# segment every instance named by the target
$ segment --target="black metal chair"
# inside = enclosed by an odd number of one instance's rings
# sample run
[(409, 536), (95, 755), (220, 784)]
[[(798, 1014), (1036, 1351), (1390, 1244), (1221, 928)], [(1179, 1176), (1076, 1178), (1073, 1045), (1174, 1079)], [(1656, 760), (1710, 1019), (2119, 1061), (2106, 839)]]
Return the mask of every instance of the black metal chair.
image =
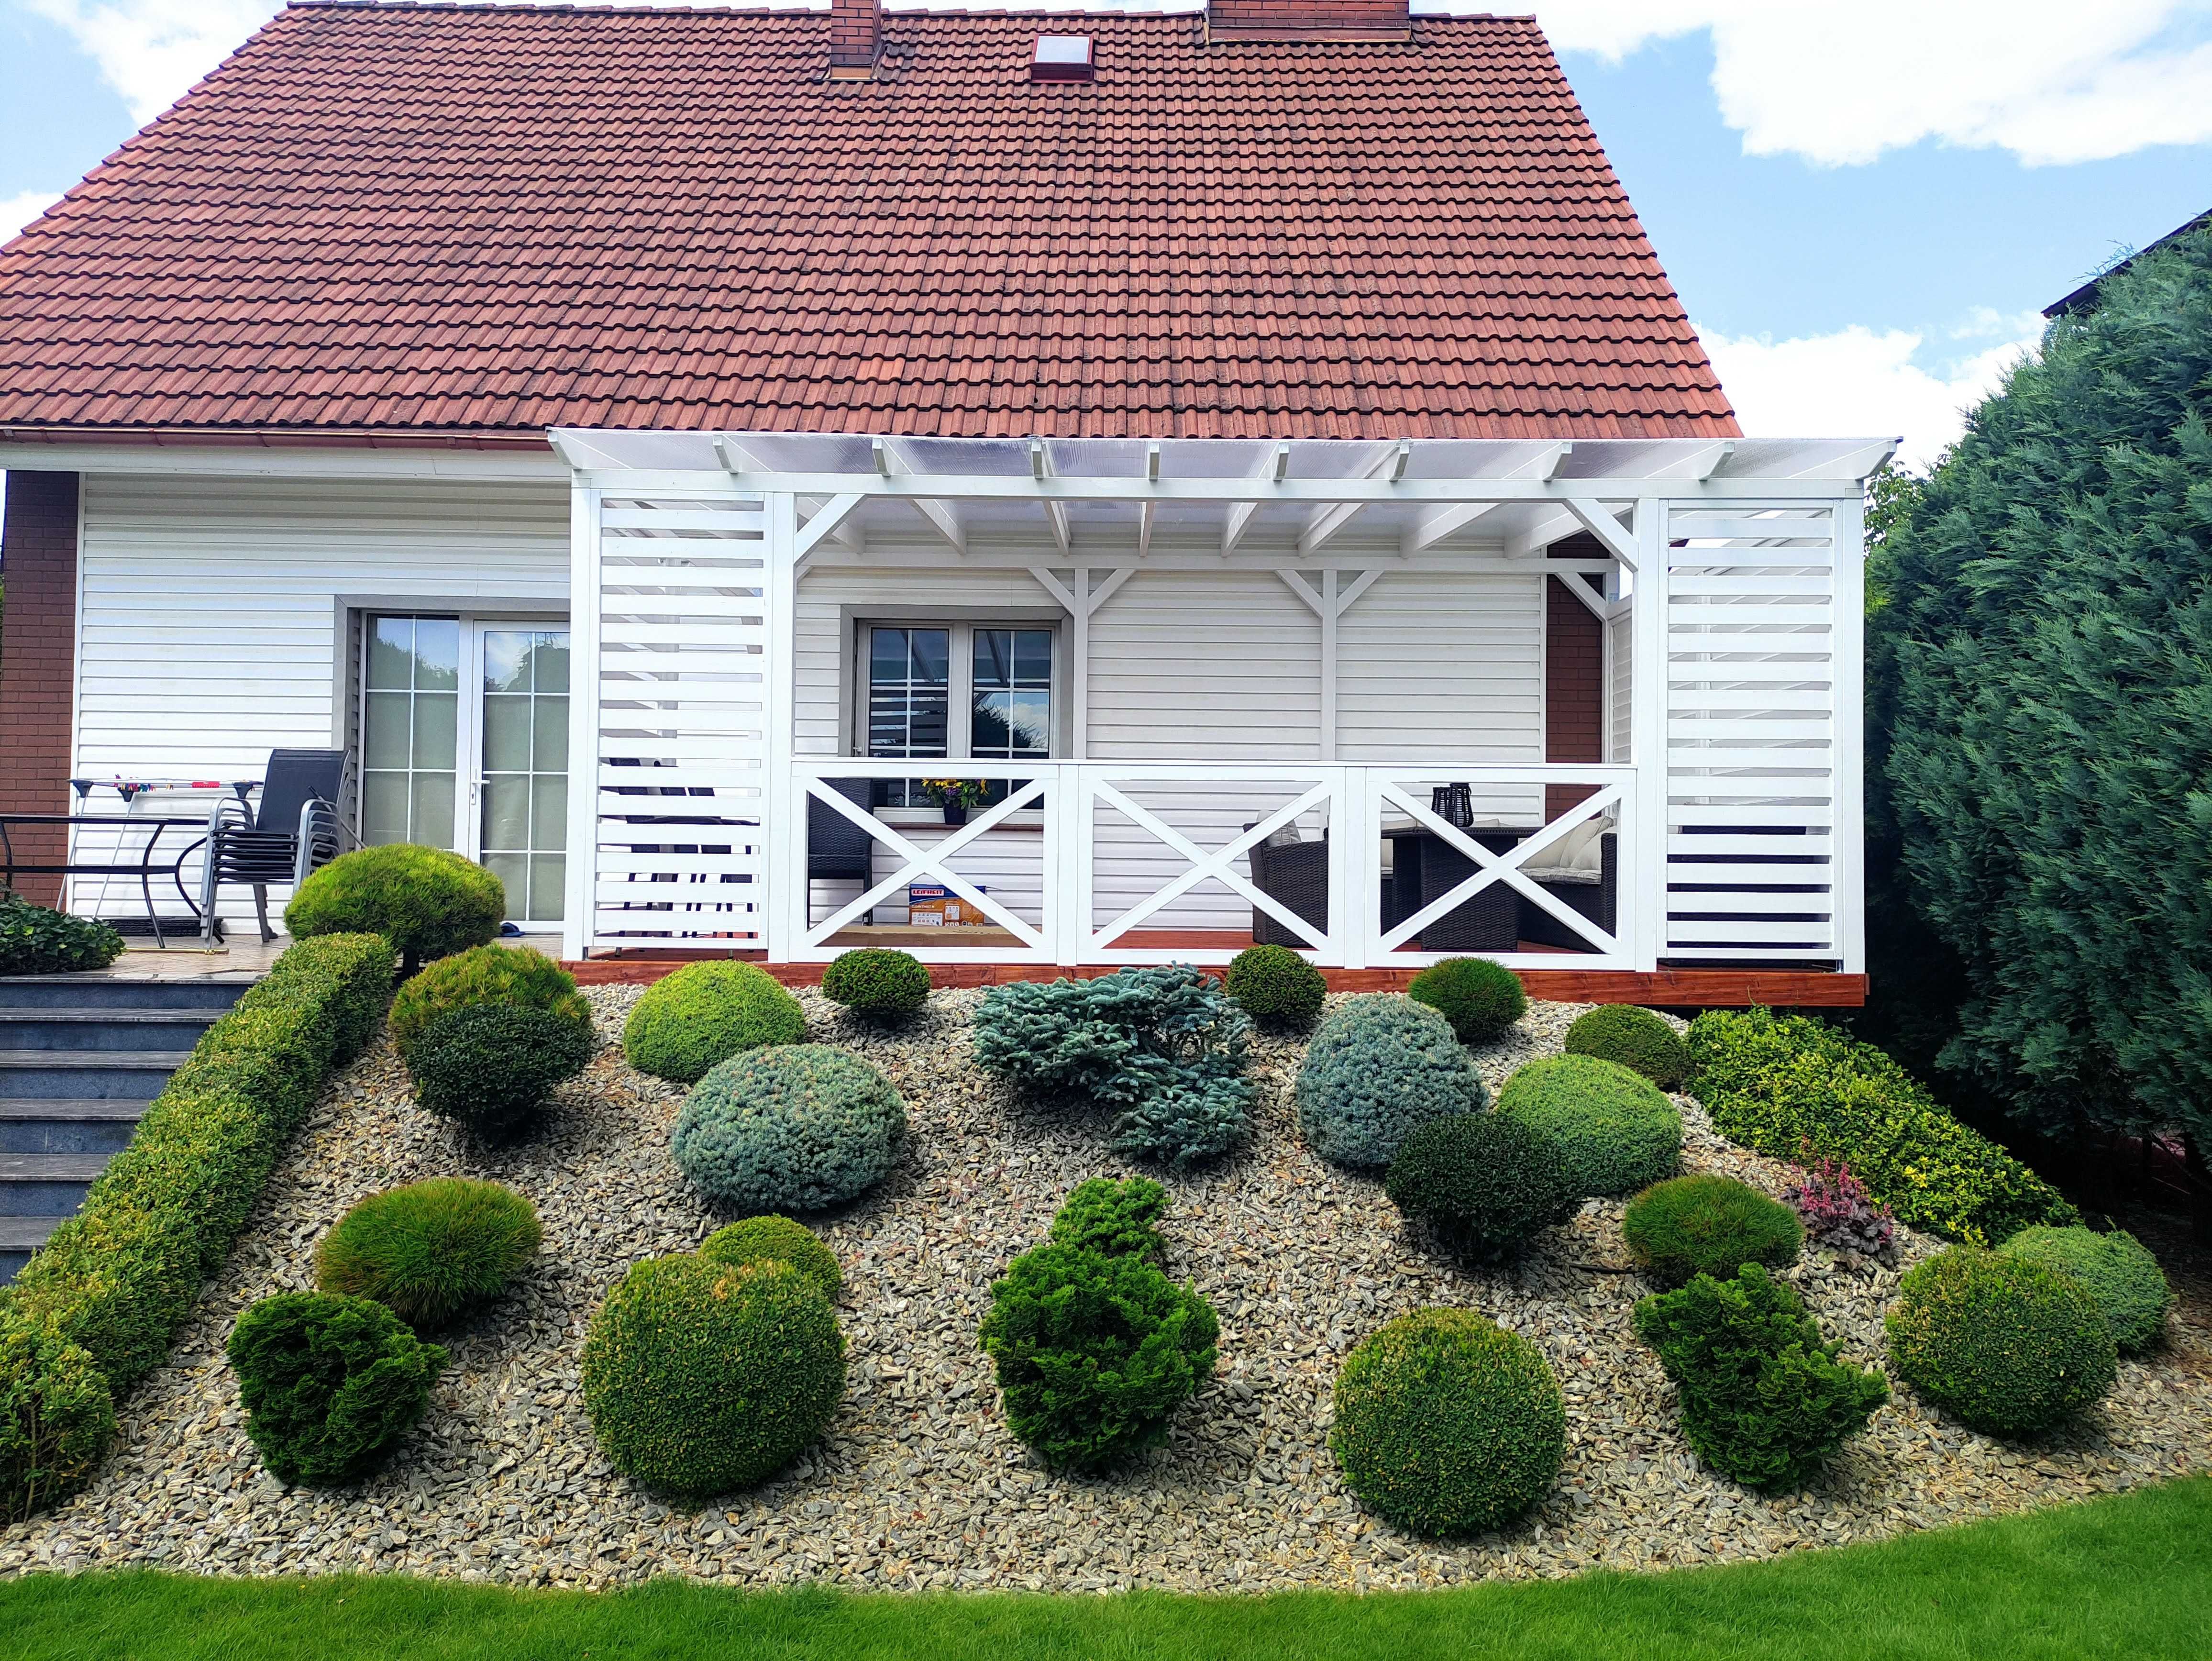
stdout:
[(252, 886), (262, 941), (275, 940), (267, 916), (267, 888), (278, 885), (295, 885), (342, 852), (352, 837), (338, 814), (349, 763), (349, 751), (279, 749), (271, 752), (257, 802), (251, 804), (231, 796), (219, 802), (210, 816), (203, 873), (203, 931), (210, 930), (220, 887), (225, 884)]
[[(872, 853), (876, 837), (827, 804), (810, 794), (808, 800), (806, 875), (809, 884), (817, 881), (855, 881), (864, 892), (872, 883)], [(826, 785), (865, 812), (870, 810), (875, 781), (864, 778), (824, 780)]]

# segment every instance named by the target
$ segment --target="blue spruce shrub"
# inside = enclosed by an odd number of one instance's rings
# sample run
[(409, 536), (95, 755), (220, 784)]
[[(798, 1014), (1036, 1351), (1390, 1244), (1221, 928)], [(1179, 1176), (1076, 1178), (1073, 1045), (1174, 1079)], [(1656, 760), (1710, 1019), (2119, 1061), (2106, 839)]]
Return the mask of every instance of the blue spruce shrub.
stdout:
[(1301, 1131), (1317, 1153), (1336, 1165), (1373, 1170), (1389, 1165), (1402, 1141), (1415, 1127), (1446, 1115), (1478, 1112), (1486, 1104), (1486, 1092), (1476, 1069), (1443, 1014), (1401, 995), (1376, 994), (1350, 998), (1322, 1022), (1309, 1045), (1294, 1090)]
[(1227, 1152), (1246, 1139), (1254, 1089), (1246, 1076), (1252, 1022), (1213, 977), (1188, 965), (1129, 969), (1094, 979), (1008, 984), (988, 990), (975, 1016), (975, 1050), (980, 1066), (1033, 1096), (1073, 1095), (1118, 1110), (1111, 1142), (1115, 1151), (1164, 1160), (1179, 1169)]
[(795, 1043), (744, 1051), (714, 1067), (692, 1091), (680, 1112), (672, 1140), (675, 1162), (712, 1206), (746, 1214), (821, 1210), (850, 1199), (883, 1179), (896, 1165), (906, 1123), (905, 1105), (896, 1089), (876, 1068), (858, 1056), (829, 1046)]

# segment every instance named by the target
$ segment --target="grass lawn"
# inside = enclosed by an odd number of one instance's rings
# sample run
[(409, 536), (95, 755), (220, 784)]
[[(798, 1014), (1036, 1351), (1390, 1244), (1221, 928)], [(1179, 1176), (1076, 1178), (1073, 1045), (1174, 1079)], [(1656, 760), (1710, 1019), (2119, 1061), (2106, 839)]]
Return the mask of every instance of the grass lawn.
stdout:
[(1568, 1658), (1633, 1661), (1640, 1658), (1957, 1658), (2203, 1657), (2212, 1653), (2212, 1478), (2196, 1478), (2112, 1500), (1752, 1566), (1363, 1597), (1317, 1593), (1243, 1597), (844, 1595), (823, 1591), (747, 1593), (668, 1581), (623, 1593), (533, 1593), (389, 1577), (252, 1582), (127, 1572), (28, 1577), (0, 1585), (0, 1650), (12, 1661), (74, 1658), (162, 1658), (162, 1661), (485, 1658), (612, 1661), (617, 1658), (772, 1658), (775, 1661), (1042, 1661), (1079, 1657), (1304, 1661), (1304, 1658)]

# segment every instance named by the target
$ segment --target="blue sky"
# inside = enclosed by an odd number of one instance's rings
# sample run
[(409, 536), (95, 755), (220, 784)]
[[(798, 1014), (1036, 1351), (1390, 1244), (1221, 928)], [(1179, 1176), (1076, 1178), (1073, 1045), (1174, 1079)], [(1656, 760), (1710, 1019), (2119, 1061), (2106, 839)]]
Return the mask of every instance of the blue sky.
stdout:
[[(1535, 8), (1751, 431), (1901, 433), (1923, 457), (1955, 433), (1958, 405), (1990, 386), (2040, 326), (2033, 314), (2124, 246), (2148, 242), (2212, 203), (2212, 0), (1537, 0)], [(274, 0), (0, 0), (0, 233), (70, 185), (274, 9)]]

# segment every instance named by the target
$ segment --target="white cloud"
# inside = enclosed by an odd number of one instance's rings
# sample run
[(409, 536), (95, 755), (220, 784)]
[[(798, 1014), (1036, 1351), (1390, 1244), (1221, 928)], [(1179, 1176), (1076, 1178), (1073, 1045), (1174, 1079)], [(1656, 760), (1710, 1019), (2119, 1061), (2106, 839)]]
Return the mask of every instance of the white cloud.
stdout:
[(60, 193), (32, 191), (0, 199), (0, 244), (4, 244), (60, 199)]
[(1965, 411), (1998, 387), (2004, 374), (2039, 343), (2041, 318), (2008, 318), (1980, 307), (1966, 326), (1971, 338), (1990, 338), (1991, 321), (2005, 324), (2005, 338), (1962, 358), (1925, 368), (1914, 362), (1926, 339), (1921, 333), (1894, 329), (1880, 334), (1861, 325), (1826, 335), (1787, 339), (1704, 334), (1704, 342), (1747, 435), (1903, 437), (1899, 459), (1923, 468), (1963, 431)]
[(142, 124), (152, 119), (212, 69), (279, 9), (275, 0), (23, 0), (27, 9), (64, 28), (99, 65), (104, 77), (121, 94), (134, 118)]
[(1710, 29), (1716, 59), (1711, 82), (1724, 121), (1741, 133), (1747, 155), (1794, 154), (1823, 165), (1860, 164), (1923, 140), (2009, 150), (2028, 165), (2078, 162), (2125, 155), (2154, 144), (2200, 143), (2212, 137), (2212, 0), (2102, 0), (2087, 9), (2075, 0), (1538, 0), (1537, 17), (1556, 48), (1619, 58), (1653, 41)]

